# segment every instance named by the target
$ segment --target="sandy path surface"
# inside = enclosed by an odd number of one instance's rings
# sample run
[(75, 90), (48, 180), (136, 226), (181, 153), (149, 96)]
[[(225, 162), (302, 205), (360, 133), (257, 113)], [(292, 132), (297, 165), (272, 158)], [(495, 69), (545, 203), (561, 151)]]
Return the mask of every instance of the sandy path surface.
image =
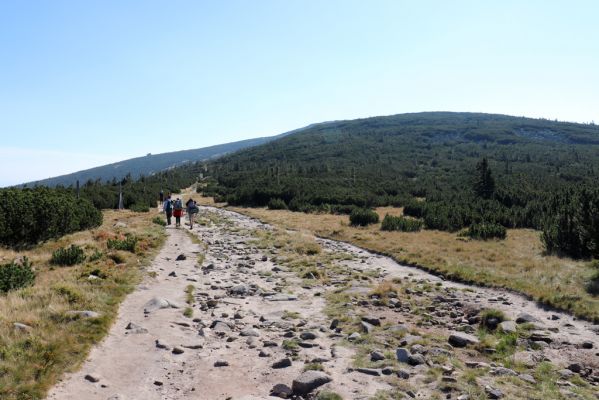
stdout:
[[(326, 293), (344, 286), (356, 294), (369, 293), (368, 285), (352, 281), (344, 274), (323, 285), (307, 286), (293, 272), (277, 261), (277, 249), (261, 249), (255, 244), (256, 231), (271, 231), (271, 227), (249, 218), (226, 210), (202, 207), (202, 213), (211, 214), (211, 222), (203, 226), (195, 226), (192, 232), (203, 244), (194, 244), (185, 229), (167, 229), (169, 239), (149, 269), (156, 277), (149, 277), (122, 303), (117, 320), (106, 339), (94, 349), (80, 371), (69, 375), (50, 392), (49, 399), (267, 399), (275, 384), (291, 385), (309, 363), (324, 364), (326, 373), (333, 380), (322, 387), (335, 391), (347, 399), (367, 399), (377, 392), (394, 389), (396, 382), (381, 376), (380, 369), (359, 371), (352, 368), (355, 349), (347, 345), (348, 332), (331, 329), (331, 321), (324, 313)], [(566, 314), (545, 310), (519, 295), (500, 290), (471, 287), (442, 280), (423, 271), (399, 265), (392, 260), (344, 243), (318, 239), (326, 254), (346, 254), (333, 262), (344, 270), (359, 273), (376, 271), (376, 280), (397, 279), (436, 287), (436, 295), (414, 292), (409, 306), (382, 307), (375, 302), (359, 301), (348, 305), (349, 313), (425, 329), (445, 337), (452, 331), (468, 327), (464, 310), (470, 307), (501, 309), (512, 319), (524, 311), (537, 319), (538, 335), (546, 345), (527, 352), (527, 356), (568, 366), (571, 362), (580, 362), (597, 372), (598, 328), (590, 323), (579, 321)], [(426, 372), (420, 364), (405, 377), (416, 389), (406, 390), (409, 395), (426, 398), (437, 389), (424, 379)], [(185, 317), (186, 297), (185, 290), (188, 285), (194, 285), (193, 318)], [(412, 312), (419, 301), (426, 302), (429, 315), (422, 324), (422, 315)], [(290, 339), (296, 342), (293, 348), (284, 345)], [(175, 261), (180, 254), (187, 256), (185, 260)], [(198, 255), (203, 255), (202, 264), (198, 265)], [(433, 367), (433, 361), (427, 360), (428, 366)]]

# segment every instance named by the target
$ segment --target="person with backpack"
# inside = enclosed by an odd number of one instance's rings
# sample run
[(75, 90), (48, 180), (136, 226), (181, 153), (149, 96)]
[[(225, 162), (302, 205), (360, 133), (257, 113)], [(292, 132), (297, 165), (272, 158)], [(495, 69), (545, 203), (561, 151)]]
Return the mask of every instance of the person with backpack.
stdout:
[(183, 207), (182, 202), (180, 198), (177, 198), (175, 201), (173, 206), (174, 210), (173, 215), (175, 216), (176, 226), (177, 227), (181, 226), (181, 218), (183, 214)]
[(186, 203), (186, 211), (188, 215), (189, 219), (190, 229), (193, 229), (193, 224), (195, 215), (199, 212), (199, 208), (197, 206), (196, 202), (192, 199), (190, 198)]
[(173, 206), (170, 194), (169, 194), (163, 204), (163, 209), (166, 215), (167, 225), (171, 225), (171, 219), (173, 212)]

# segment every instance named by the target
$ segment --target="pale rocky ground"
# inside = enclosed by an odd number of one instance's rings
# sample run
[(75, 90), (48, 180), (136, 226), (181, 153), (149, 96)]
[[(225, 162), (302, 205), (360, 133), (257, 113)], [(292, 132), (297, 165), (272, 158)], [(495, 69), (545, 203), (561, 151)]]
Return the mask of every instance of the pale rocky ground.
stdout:
[[(80, 371), (69, 375), (50, 392), (48, 399), (263, 399), (287, 396), (298, 398), (315, 398), (320, 391), (333, 391), (345, 399), (443, 398), (452, 399), (505, 398), (599, 398), (599, 327), (558, 312), (543, 309), (519, 295), (500, 290), (468, 286), (447, 281), (344, 243), (318, 239), (322, 252), (294, 261), (282, 246), (272, 247), (277, 236), (298, 234), (279, 231), (250, 218), (222, 209), (201, 207), (207, 223), (193, 227), (194, 242), (188, 234), (189, 228), (167, 228), (168, 241), (149, 269), (148, 277), (121, 305), (118, 318), (106, 339), (94, 349)], [(520, 335), (515, 353), (498, 359), (490, 341), (460, 348), (458, 342), (447, 343), (451, 334), (470, 340), (468, 333), (476, 335), (482, 309), (499, 309), (514, 322), (523, 313), (532, 323), (514, 324)], [(314, 388), (306, 395), (299, 384), (292, 384), (303, 372), (306, 364), (322, 370), (302, 377)], [(297, 276), (308, 259), (327, 279)], [(187, 285), (194, 285), (193, 317), (184, 317)], [(396, 291), (387, 296), (372, 292), (381, 282), (393, 280)], [(548, 382), (539, 382), (541, 364), (554, 366), (555, 371)], [(183, 253), (185, 260), (175, 260)]]

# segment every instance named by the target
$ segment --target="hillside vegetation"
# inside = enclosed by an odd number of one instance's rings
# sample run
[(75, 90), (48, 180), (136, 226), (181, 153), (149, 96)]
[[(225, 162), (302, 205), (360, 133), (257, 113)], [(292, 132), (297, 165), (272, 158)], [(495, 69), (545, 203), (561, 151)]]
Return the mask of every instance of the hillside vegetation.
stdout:
[(102, 223), (102, 215), (100, 211), (93, 207), (92, 203), (85, 199), (78, 199), (72, 194), (65, 191), (45, 188), (38, 188), (34, 189), (0, 189), (0, 245), (11, 246), (23, 246), (32, 245), (51, 238), (58, 238), (66, 234), (98, 226)]
[[(580, 257), (598, 257), (599, 215), (596, 211), (599, 198), (596, 188), (599, 169), (599, 126), (487, 114), (441, 112), (398, 115), (321, 124), (275, 141), (214, 160), (207, 165), (212, 182), (204, 192), (232, 205), (261, 206), (272, 204), (295, 211), (351, 212), (353, 207), (404, 206), (407, 215), (422, 219), (425, 228), (454, 232), (475, 225), (474, 232), (485, 226), (498, 233), (497, 224), (506, 228), (531, 228), (541, 230), (548, 250)], [(488, 232), (479, 232), (485, 238)]]
[[(148, 264), (164, 241), (164, 228), (151, 222), (154, 213), (135, 213), (127, 211), (105, 211), (102, 225), (92, 230), (86, 230), (19, 251), (0, 248), (0, 399), (44, 399), (46, 392), (66, 371), (75, 371), (86, 358), (91, 347), (105, 336), (116, 317), (119, 304), (141, 279), (144, 265)], [(133, 252), (112, 249), (108, 247), (109, 240), (119, 240), (134, 236), (138, 243)]]

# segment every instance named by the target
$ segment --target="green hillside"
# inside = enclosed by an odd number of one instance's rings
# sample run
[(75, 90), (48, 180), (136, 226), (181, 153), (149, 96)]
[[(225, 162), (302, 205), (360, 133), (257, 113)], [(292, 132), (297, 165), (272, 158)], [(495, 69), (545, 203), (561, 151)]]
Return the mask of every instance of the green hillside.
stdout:
[[(596, 188), (599, 169), (599, 126), (491, 114), (430, 112), (324, 123), (266, 144), (237, 152), (210, 162), (208, 171), (213, 181), (205, 192), (234, 205), (265, 206), (270, 202), (299, 211), (350, 212), (352, 206), (366, 207), (387, 205), (406, 206), (406, 213), (423, 219), (426, 228), (454, 231), (476, 224), (501, 225), (507, 227), (528, 227), (545, 230), (549, 249), (553, 242), (564, 242), (562, 231), (567, 230), (565, 237), (579, 237), (567, 246), (555, 245), (555, 249), (583, 257), (599, 254), (598, 242), (599, 222), (592, 210), (599, 205)], [(476, 167), (484, 157), (487, 161), (495, 184), (489, 194), (476, 193), (475, 184), (480, 174)], [(578, 232), (577, 218), (586, 221), (585, 232)]]

